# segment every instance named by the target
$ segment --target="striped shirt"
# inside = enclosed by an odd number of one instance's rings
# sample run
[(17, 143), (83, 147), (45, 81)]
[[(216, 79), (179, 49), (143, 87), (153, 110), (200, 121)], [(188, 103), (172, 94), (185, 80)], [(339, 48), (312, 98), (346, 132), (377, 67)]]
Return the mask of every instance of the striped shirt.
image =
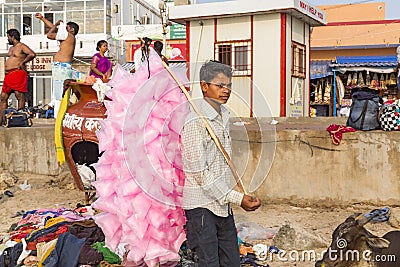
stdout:
[[(191, 109), (185, 122), (182, 133), (182, 151), (184, 171), (186, 177), (183, 192), (183, 209), (206, 208), (218, 216), (225, 217), (229, 216), (230, 210), (229, 203), (233, 203), (240, 206), (243, 198), (243, 194), (232, 189), (234, 185), (231, 180), (231, 172), (227, 163), (224, 157), (212, 139), (200, 117)], [(202, 114), (207, 120), (229, 155), (231, 154), (231, 141), (229, 133), (229, 113), (228, 109), (221, 105), (221, 115), (207, 102), (203, 99), (199, 99), (195, 101)]]

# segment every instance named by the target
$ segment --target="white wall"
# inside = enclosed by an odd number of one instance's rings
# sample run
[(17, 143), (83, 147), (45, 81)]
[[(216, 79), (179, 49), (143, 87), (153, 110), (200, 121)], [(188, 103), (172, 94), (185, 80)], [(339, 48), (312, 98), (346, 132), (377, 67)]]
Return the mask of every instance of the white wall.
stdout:
[[(280, 110), (280, 34), (280, 14), (275, 13), (275, 14), (254, 15), (254, 25), (253, 36), (254, 40), (253, 44), (254, 58), (254, 62), (253, 77), (255, 86), (253, 90), (254, 108), (254, 116), (263, 117), (273, 116), (278, 118)], [(267, 101), (268, 105), (265, 104)]]
[[(240, 17), (234, 17), (217, 19), (217, 41), (219, 42), (223, 41), (242, 40), (247, 40), (251, 39), (251, 16), (242, 16)], [(251, 104), (250, 98), (251, 96), (250, 91), (251, 79), (248, 77), (233, 77), (232, 81), (233, 85), (232, 89), (232, 93), (227, 105), (231, 110), (231, 116), (240, 117), (249, 117)]]
[(202, 97), (202, 95), (199, 84), (199, 72), (202, 65), (206, 60), (214, 59), (214, 20), (203, 20), (203, 26), (201, 26), (197, 20), (195, 21), (191, 21), (190, 32), (190, 81), (192, 82), (191, 87), (192, 95), (194, 98), (198, 97)]
[(225, 41), (238, 40), (251, 39), (251, 16), (242, 16), (240, 17), (233, 17), (217, 19), (217, 41)]

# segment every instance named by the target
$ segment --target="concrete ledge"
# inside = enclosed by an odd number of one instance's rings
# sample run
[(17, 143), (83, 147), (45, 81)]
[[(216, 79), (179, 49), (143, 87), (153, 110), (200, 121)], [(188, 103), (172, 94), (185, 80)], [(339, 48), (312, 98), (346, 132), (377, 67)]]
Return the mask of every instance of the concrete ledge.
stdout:
[[(246, 187), (255, 190), (256, 195), (269, 202), (289, 201), (295, 203), (322, 203), (342, 204), (360, 202), (387, 205), (398, 205), (400, 198), (400, 170), (398, 166), (400, 161), (400, 132), (371, 131), (367, 132), (344, 133), (340, 146), (333, 145), (326, 129), (330, 124), (345, 124), (346, 118), (275, 118), (279, 123), (275, 126), (270, 124), (272, 118), (244, 119), (245, 125), (234, 123), (240, 120), (235, 118), (231, 127), (233, 150), (233, 160), (239, 172), (243, 176)], [(46, 120), (36, 119), (32, 128), (0, 128), (0, 161), (1, 167), (12, 172), (26, 172), (47, 175), (57, 175), (61, 171), (57, 164), (54, 143), (54, 120)]]
[(0, 148), (2, 152), (0, 155), (0, 166), (12, 172), (27, 172), (36, 174), (51, 175), (57, 175), (60, 171), (56, 157), (54, 141), (54, 119), (33, 119), (33, 127), (28, 127), (8, 128), (0, 127)]
[(379, 130), (366, 132), (344, 133), (340, 146), (333, 145), (326, 129), (330, 124), (345, 124), (346, 118), (296, 118), (283, 118), (275, 129), (266, 123), (271, 119), (260, 119), (261, 131), (257, 130), (255, 119), (250, 121), (246, 126), (250, 142), (243, 141), (244, 129), (232, 128), (233, 154), (234, 162), (244, 177), (245, 183), (249, 189), (256, 189), (256, 195), (267, 201), (284, 201), (340, 204), (347, 203), (364, 202), (378, 204), (393, 204), (398, 205), (400, 198), (400, 183), (399, 179), (400, 169), (398, 165), (400, 158), (400, 132), (386, 132)]

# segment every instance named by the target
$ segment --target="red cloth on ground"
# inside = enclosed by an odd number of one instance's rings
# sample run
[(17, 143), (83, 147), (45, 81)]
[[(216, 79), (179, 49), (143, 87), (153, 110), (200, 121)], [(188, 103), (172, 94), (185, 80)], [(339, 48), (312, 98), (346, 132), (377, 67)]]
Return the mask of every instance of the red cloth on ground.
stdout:
[(14, 69), (7, 72), (4, 78), (3, 86), (1, 91), (8, 94), (12, 91), (18, 91), (24, 93), (28, 91), (27, 85), (28, 79), (28, 75), (26, 71), (24, 70), (18, 69)]
[(338, 145), (339, 145), (342, 139), (342, 134), (346, 132), (353, 132), (357, 131), (353, 128), (349, 126), (340, 125), (332, 124), (326, 129), (330, 134), (332, 141), (333, 144)]

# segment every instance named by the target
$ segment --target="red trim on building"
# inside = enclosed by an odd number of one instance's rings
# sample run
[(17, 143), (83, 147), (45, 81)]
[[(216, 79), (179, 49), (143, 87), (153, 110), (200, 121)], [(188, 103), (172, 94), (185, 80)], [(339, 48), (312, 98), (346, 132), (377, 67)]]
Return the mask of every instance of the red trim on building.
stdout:
[(253, 104), (254, 106), (253, 99), (253, 79), (254, 67), (253, 69), (254, 63), (253, 65), (254, 59), (253, 54), (254, 56), (253, 49), (254, 51), (253, 39), (254, 19), (253, 15), (250, 16), (251, 22), (250, 36), (251, 44), (251, 57), (250, 55), (251, 61), (251, 65), (250, 86), (250, 117), (253, 117)]
[(280, 50), (281, 48), (280, 57), (280, 108), (280, 117), (285, 117), (286, 115), (286, 66), (287, 68), (286, 59), (286, 15), (285, 13), (281, 13), (281, 23), (280, 30), (281, 38), (280, 43), (281, 41)]
[(373, 20), (371, 21), (357, 21), (339, 22), (335, 22), (327, 23), (326, 26), (342, 26), (357, 25), (361, 25), (380, 24), (389, 24), (400, 23), (400, 20)]
[[(217, 20), (215, 17), (214, 22), (214, 47), (216, 42), (217, 44)], [(214, 52), (214, 56), (215, 58), (215, 54)]]
[(190, 81), (190, 59), (191, 61), (190, 54), (190, 21), (186, 21), (186, 52), (187, 76)]

